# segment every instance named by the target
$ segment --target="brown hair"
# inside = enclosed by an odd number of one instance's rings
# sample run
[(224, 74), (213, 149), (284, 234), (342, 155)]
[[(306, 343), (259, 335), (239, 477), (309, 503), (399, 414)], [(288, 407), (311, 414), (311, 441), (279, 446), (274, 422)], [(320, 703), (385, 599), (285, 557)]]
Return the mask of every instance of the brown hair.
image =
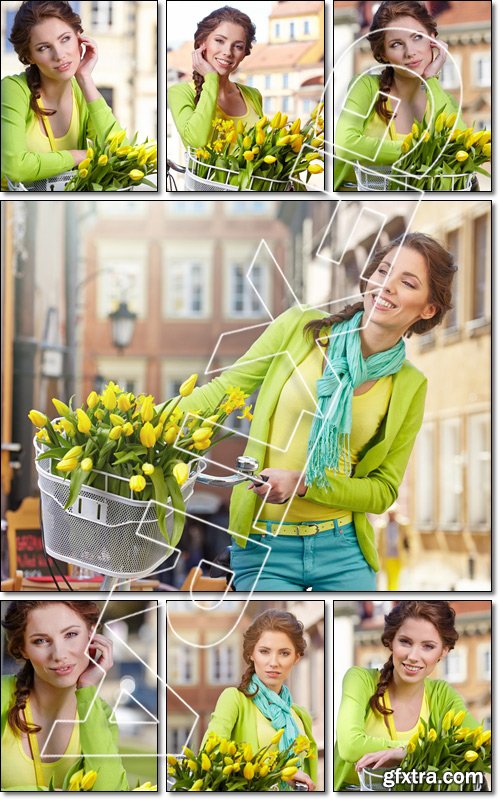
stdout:
[(80, 16), (74, 12), (68, 0), (24, 0), (15, 17), (9, 41), (12, 43), (21, 63), (27, 65), (26, 76), (31, 95), (30, 104), (31, 109), (39, 116), (45, 115), (49, 116), (54, 114), (55, 110), (41, 110), (36, 101), (41, 95), (41, 74), (37, 65), (30, 63), (30, 44), (32, 28), (48, 18), (55, 17), (67, 23), (77, 35), (83, 32)]
[[(405, 16), (411, 17), (422, 24), (429, 36), (437, 36), (437, 27), (434, 20), (427, 10), (425, 5), (417, 0), (383, 0), (373, 18), (370, 31), (378, 31), (375, 33), (371, 33), (368, 38), (375, 59), (380, 63), (388, 63), (384, 57), (385, 49), (385, 29), (397, 21), (398, 17)], [(379, 92), (389, 93), (393, 83), (394, 75), (394, 68), (389, 66), (384, 69), (379, 78), (380, 83)], [(389, 121), (392, 115), (387, 106), (387, 98), (379, 94), (375, 106), (376, 113), (384, 120)]]
[[(194, 38), (194, 48), (197, 49), (203, 44), (209, 34), (215, 30), (221, 23), (228, 22), (239, 25), (244, 29), (246, 38), (245, 57), (251, 53), (252, 46), (256, 39), (255, 35), (256, 31), (255, 26), (247, 14), (229, 6), (225, 6), (213, 11), (199, 22)], [(200, 97), (205, 77), (195, 70), (193, 73), (193, 80), (195, 84), (195, 105), (197, 105)]]
[[(390, 648), (397, 632), (407, 619), (424, 619), (432, 623), (437, 630), (444, 646), (451, 651), (454, 647), (459, 635), (455, 628), (455, 612), (448, 602), (443, 600), (433, 601), (424, 601), (400, 601), (384, 618), (385, 624), (381, 640), (385, 647)], [(376, 691), (370, 699), (370, 705), (373, 710), (383, 715), (386, 722), (386, 717), (394, 712), (384, 704), (384, 694), (392, 679), (394, 667), (392, 654), (382, 668)]]
[[(457, 269), (452, 256), (441, 244), (431, 237), (423, 233), (405, 233), (386, 245), (376, 250), (371, 257), (360, 279), (360, 293), (364, 294), (368, 287), (368, 280), (375, 271), (380, 263), (389, 253), (393, 249), (401, 245), (419, 252), (426, 260), (428, 269), (429, 287), (429, 303), (437, 307), (436, 313), (429, 319), (421, 319), (412, 324), (405, 334), (408, 339), (412, 334), (425, 334), (441, 323), (446, 312), (452, 308), (452, 282)], [(306, 324), (304, 329), (306, 333), (312, 333), (316, 339), (324, 329), (336, 323), (352, 318), (356, 312), (364, 309), (363, 301), (351, 305), (347, 305), (344, 309), (323, 319), (315, 319)]]
[(25, 633), (28, 622), (28, 618), (31, 611), (54, 603), (63, 603), (68, 606), (85, 621), (89, 629), (96, 626), (100, 613), (99, 608), (95, 602), (91, 601), (14, 601), (9, 604), (5, 617), (2, 624), (6, 631), (6, 644), (9, 655), (17, 660), (25, 660), (24, 664), (16, 676), (14, 703), (8, 713), (8, 723), (15, 734), (19, 731), (25, 733), (38, 732), (42, 728), (36, 724), (32, 727), (28, 726), (20, 712), (24, 709), (31, 690), (34, 684), (34, 671), (31, 662), (25, 659), (23, 652), (25, 645)]
[(297, 654), (302, 656), (306, 650), (307, 644), (304, 637), (304, 626), (293, 614), (287, 611), (276, 609), (269, 609), (258, 616), (245, 632), (243, 639), (243, 659), (248, 666), (241, 679), (238, 689), (248, 697), (254, 696), (257, 692), (251, 693), (246, 690), (255, 670), (252, 655), (256, 645), (264, 632), (269, 631), (276, 631), (286, 634), (289, 638)]

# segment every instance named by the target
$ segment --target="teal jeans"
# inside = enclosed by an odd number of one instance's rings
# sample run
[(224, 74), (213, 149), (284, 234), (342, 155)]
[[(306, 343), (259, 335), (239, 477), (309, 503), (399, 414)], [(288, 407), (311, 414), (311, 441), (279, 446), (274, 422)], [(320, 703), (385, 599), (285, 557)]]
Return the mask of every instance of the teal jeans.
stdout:
[[(376, 591), (375, 571), (369, 566), (360, 550), (353, 523), (341, 526), (334, 519), (331, 529), (309, 536), (274, 536), (270, 533), (250, 535), (245, 549), (233, 542), (231, 549), (231, 568), (234, 573), (234, 590), (239, 591), (306, 591)], [(266, 525), (269, 531), (272, 523), (267, 521)]]

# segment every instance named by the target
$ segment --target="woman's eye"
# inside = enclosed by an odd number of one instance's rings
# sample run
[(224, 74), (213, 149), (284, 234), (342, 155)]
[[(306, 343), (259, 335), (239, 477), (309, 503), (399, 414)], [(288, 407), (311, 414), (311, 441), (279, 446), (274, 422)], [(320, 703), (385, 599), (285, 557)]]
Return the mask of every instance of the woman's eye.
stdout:
[(48, 640), (41, 638), (37, 638), (37, 639), (32, 641), (33, 644), (38, 645), (46, 642)]
[(78, 636), (78, 632), (74, 631), (71, 631), (67, 633), (67, 638), (73, 638), (77, 636)]

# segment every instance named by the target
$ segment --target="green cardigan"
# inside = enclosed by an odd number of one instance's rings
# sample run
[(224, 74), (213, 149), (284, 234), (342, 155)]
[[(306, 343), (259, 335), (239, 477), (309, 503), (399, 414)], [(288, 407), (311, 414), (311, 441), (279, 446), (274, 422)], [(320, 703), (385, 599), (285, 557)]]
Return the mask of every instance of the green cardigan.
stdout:
[[(81, 721), (80, 728), (80, 740), (83, 758), (83, 765), (85, 772), (93, 770), (99, 772), (92, 791), (125, 791), (129, 789), (127, 778), (121, 759), (118, 754), (118, 726), (111, 718), (113, 714), (112, 709), (98, 696), (93, 704), (96, 690), (92, 685), (76, 690), (78, 716)], [(2, 676), (1, 689), (2, 698), (1, 707), (1, 733), (2, 737), (6, 726), (8, 712), (13, 705), (16, 675)], [(101, 756), (104, 754), (113, 756), (109, 759)], [(22, 776), (19, 776), (19, 782), (22, 786)]]
[[(369, 701), (375, 692), (380, 676), (380, 670), (352, 667), (345, 675), (342, 687), (342, 697), (337, 720), (336, 739), (334, 754), (334, 790), (337, 791), (346, 783), (355, 763), (368, 753), (405, 746), (405, 741), (379, 738), (369, 736), (365, 733), (364, 726), (369, 707)], [(424, 683), (429, 709), (431, 727), (437, 727), (437, 723), (451, 708), (456, 713), (466, 709), (462, 698), (446, 681), (426, 678)], [(467, 713), (463, 725), (475, 729), (478, 723), (471, 714)]]
[[(195, 92), (192, 82), (182, 82), (171, 86), (167, 93), (169, 106), (177, 129), (185, 147), (203, 147), (211, 141), (213, 133), (212, 121), (215, 119), (219, 85), (219, 77), (216, 72), (206, 74), (198, 104), (194, 104)], [(251, 104), (258, 115), (262, 117), (262, 96), (258, 90), (238, 83), (237, 85), (241, 92), (246, 102)]]
[[(381, 146), (378, 138), (364, 135), (364, 130), (376, 112), (369, 113), (375, 102), (379, 89), (380, 83), (378, 75), (365, 74), (358, 79), (354, 78), (349, 87), (344, 106), (336, 125), (334, 140), (334, 151), (336, 155), (347, 160), (347, 162), (334, 157), (334, 190), (338, 190), (346, 180), (354, 180), (352, 162), (365, 159), (372, 166), (393, 164), (401, 155), (401, 140), (393, 141), (387, 136)], [(458, 105), (455, 99), (442, 89), (438, 79), (434, 77), (427, 80), (428, 89), (434, 104), (434, 114), (444, 106), (447, 114), (458, 113)], [(456, 125), (462, 129), (466, 126), (459, 117)]]
[[(334, 508), (342, 508), (353, 513), (353, 519), (360, 548), (368, 564), (376, 571), (380, 568), (373, 529), (366, 517), (367, 513), (382, 514), (396, 499), (417, 434), (422, 424), (427, 382), (424, 376), (406, 360), (393, 379), (393, 389), (387, 413), (376, 435), (361, 452), (352, 476), (348, 478), (338, 475), (330, 477), (327, 488), (309, 487), (304, 495), (307, 500)], [(271, 419), (283, 387), (293, 371), (316, 345), (312, 337), (305, 337), (303, 330), (308, 321), (327, 315), (315, 309), (302, 310), (295, 306), (270, 323), (264, 323), (262, 334), (241, 359), (207, 384), (194, 390), (193, 394), (181, 402), (182, 410), (197, 409), (203, 412), (213, 409), (221, 399), (229, 385), (238, 386), (248, 395), (260, 388), (245, 454), (255, 458), (263, 470)], [(235, 486), (231, 496), (229, 528), (242, 548), (247, 544), (238, 534), (248, 537), (255, 517), (257, 502), (261, 502), (255, 493), (248, 491), (246, 482)]]
[[(30, 106), (31, 95), (27, 84), (26, 73), (5, 77), (1, 83), (1, 141), (1, 172), (14, 182), (31, 182), (50, 177), (75, 168), (74, 159), (68, 150), (58, 152), (40, 153), (29, 151), (26, 146), (26, 130), (35, 115)], [(87, 139), (95, 141), (96, 137), (103, 137), (108, 131), (121, 128), (103, 97), (87, 103), (77, 82), (73, 77), (72, 82), (73, 91), (79, 111), (80, 124), (78, 149), (85, 150), (88, 146)]]
[[(202, 743), (203, 745), (209, 733), (214, 733), (223, 738), (229, 739), (239, 743), (246, 743), (250, 744), (254, 753), (259, 749), (257, 729), (257, 709), (253, 701), (236, 688), (232, 687), (224, 690), (218, 700)], [(304, 726), (305, 734), (312, 743), (312, 753), (310, 758), (305, 759), (304, 770), (315, 783), (317, 779), (317, 747), (312, 734), (312, 721), (310, 716), (304, 708), (296, 705), (291, 705)]]

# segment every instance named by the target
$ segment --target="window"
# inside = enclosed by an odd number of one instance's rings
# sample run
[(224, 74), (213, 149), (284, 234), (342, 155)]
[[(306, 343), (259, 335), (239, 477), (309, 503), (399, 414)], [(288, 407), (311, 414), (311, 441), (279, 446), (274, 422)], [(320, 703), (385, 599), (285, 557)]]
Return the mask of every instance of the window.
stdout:
[(253, 87), (254, 85), (254, 76), (250, 75), (249, 74), (246, 78), (246, 85), (250, 87)]
[(223, 685), (233, 683), (237, 678), (237, 652), (235, 644), (224, 644), (210, 649), (208, 652), (209, 664), (209, 683), (213, 685)]
[(489, 414), (474, 414), (469, 417), (468, 424), (468, 507), (469, 525), (471, 529), (486, 528), (490, 523), (490, 463), (491, 459), (490, 448), (490, 431)]
[(191, 216), (196, 217), (201, 215), (205, 216), (209, 216), (210, 212), (210, 205), (207, 201), (197, 200), (184, 200), (173, 203), (167, 202), (166, 207), (167, 213), (171, 216)]
[(271, 113), (273, 109), (273, 102), (272, 98), (268, 97), (264, 98), (264, 105), (263, 109), (265, 114), (267, 114), (267, 115)]
[(484, 215), (475, 219), (473, 225), (474, 246), (473, 261), (473, 283), (472, 287), (473, 291), (472, 308), (473, 320), (483, 320), (487, 319), (486, 298), (487, 266), (489, 257), (488, 248), (488, 216)]
[(95, 0), (92, 4), (91, 18), (92, 26), (99, 29), (104, 30), (111, 28), (113, 24), (113, 4), (112, 0)]
[(448, 419), (441, 422), (441, 441), (440, 464), (441, 478), (440, 482), (441, 498), (440, 508), (441, 512), (441, 524), (443, 528), (453, 529), (458, 527), (460, 522), (460, 503), (463, 490), (462, 477), (462, 468), (463, 462), (460, 443), (460, 419)]
[[(147, 252), (141, 242), (128, 242), (126, 246), (122, 241), (117, 241), (114, 249), (116, 256), (107, 255), (110, 251), (110, 243), (103, 243), (102, 249), (98, 256), (98, 277), (97, 307), (98, 315), (101, 319), (107, 318), (109, 314), (117, 308), (120, 302), (124, 301), (128, 303), (129, 309), (143, 319), (147, 313), (147, 299), (146, 288), (148, 276)], [(128, 249), (129, 255), (124, 254)]]
[(313, 109), (316, 104), (313, 99), (309, 98), (305, 98), (303, 102), (304, 115), (309, 115), (312, 111)]
[[(458, 285), (458, 276), (457, 276), (453, 283), (452, 292), (452, 302), (453, 308), (448, 311), (444, 319), (444, 327), (450, 331), (455, 331), (458, 327), (458, 293), (457, 289)], [(458, 228), (448, 232), (446, 239), (447, 249), (453, 256), (455, 265), (459, 263), (460, 232)]]
[(194, 683), (194, 658), (193, 660), (194, 649), (187, 645), (179, 645), (177, 648), (176, 658), (177, 656), (177, 684), (190, 685)]
[(195, 259), (191, 261), (186, 258), (186, 260), (177, 259), (167, 265), (167, 280), (168, 292), (166, 292), (167, 306), (167, 315), (175, 317), (205, 317), (208, 313), (208, 275), (209, 269), (207, 264)]
[(278, 38), (280, 37), (280, 23), (275, 23), (274, 31), (275, 33), (275, 37)]
[(467, 677), (467, 652), (461, 647), (456, 647), (453, 651), (449, 652), (446, 658), (443, 662), (443, 667), (444, 679), (451, 683), (463, 683)]
[(311, 31), (310, 26), (310, 20), (306, 19), (305, 21), (304, 19), (303, 30), (304, 35), (309, 35)]
[(288, 73), (283, 73), (282, 80), (282, 88), (284, 89), (288, 89), (289, 87), (289, 77)]
[(292, 39), (292, 41), (295, 37), (295, 22), (291, 21), (289, 27), (289, 31), (290, 39)]
[(286, 96), (282, 98), (282, 112), (287, 113), (289, 110), (289, 102), (290, 98), (287, 96)]
[(491, 87), (491, 55), (486, 53), (476, 55), (473, 61), (473, 81), (476, 86), (485, 87)]
[(167, 752), (171, 754), (177, 754), (181, 753), (183, 746), (186, 745), (191, 729), (187, 726), (175, 726), (171, 728), (167, 724)]
[(416, 506), (416, 521), (419, 528), (429, 528), (434, 527), (435, 516), (434, 497), (435, 476), (434, 471), (435, 460), (434, 433), (434, 423), (425, 423), (422, 427), (417, 440), (416, 485), (416, 495), (418, 499)]
[(491, 645), (488, 643), (484, 644), (479, 644), (477, 651), (477, 669), (479, 680), (491, 680)]
[(272, 201), (255, 200), (251, 201), (237, 201), (227, 200), (225, 202), (228, 213), (232, 215), (240, 215), (244, 216), (253, 215), (260, 215), (265, 214), (269, 216), (272, 211)]
[(271, 87), (271, 75), (267, 74), (264, 77), (264, 88), (265, 90), (269, 90)]
[(99, 86), (99, 90), (107, 104), (113, 110), (114, 96), (114, 91), (112, 87), (107, 87)]
[(460, 88), (460, 75), (461, 65), (459, 57), (455, 57), (456, 65), (448, 58), (445, 62), (441, 70), (440, 83), (445, 90)]
[(17, 12), (17, 8), (16, 10), (6, 10), (6, 27), (4, 44), (6, 53), (14, 52), (14, 47), (9, 39), (14, 21)]
[(268, 306), (267, 271), (263, 265), (254, 264), (249, 280), (247, 276), (248, 268), (247, 263), (231, 263), (229, 269), (229, 317), (262, 317), (264, 313), (263, 302)]

